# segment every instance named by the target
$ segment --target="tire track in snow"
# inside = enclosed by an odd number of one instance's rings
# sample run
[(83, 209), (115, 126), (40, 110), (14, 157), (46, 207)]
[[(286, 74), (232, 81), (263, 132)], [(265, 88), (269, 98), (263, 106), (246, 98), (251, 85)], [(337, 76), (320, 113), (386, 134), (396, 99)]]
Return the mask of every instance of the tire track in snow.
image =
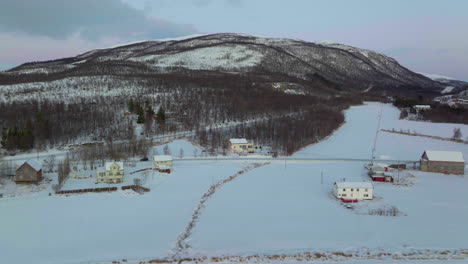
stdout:
[(190, 221), (187, 225), (182, 233), (178, 237), (175, 244), (175, 248), (173, 250), (173, 258), (177, 258), (186, 250), (191, 247), (186, 240), (191, 236), (194, 229), (201, 215), (207, 201), (225, 184), (233, 180), (239, 176), (247, 172), (259, 167), (269, 164), (269, 162), (265, 163), (255, 163), (245, 168), (237, 173), (217, 182), (217, 183), (211, 185), (207, 192), (204, 193), (192, 215), (192, 217)]

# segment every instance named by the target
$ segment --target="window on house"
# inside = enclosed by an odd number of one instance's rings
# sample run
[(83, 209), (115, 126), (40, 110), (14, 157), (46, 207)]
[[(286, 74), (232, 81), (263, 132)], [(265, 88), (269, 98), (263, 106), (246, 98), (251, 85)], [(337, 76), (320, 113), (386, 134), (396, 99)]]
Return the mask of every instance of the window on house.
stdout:
[(346, 189), (343, 189), (343, 191), (346, 191)]
[(365, 189), (365, 192), (368, 192), (368, 189)]
[(359, 190), (360, 189), (356, 189), (357, 193)]
[(364, 194), (364, 197), (368, 197), (368, 194)]
[(346, 197), (347, 195), (346, 194), (342, 194), (342, 197)]
[(353, 191), (353, 189), (350, 190)]

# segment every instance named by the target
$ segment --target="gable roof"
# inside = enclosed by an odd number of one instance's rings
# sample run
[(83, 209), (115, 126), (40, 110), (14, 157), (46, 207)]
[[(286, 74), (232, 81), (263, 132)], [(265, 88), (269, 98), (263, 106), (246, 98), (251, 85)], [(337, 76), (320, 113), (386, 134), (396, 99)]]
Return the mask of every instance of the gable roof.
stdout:
[(168, 161), (172, 161), (172, 159), (173, 161), (172, 156), (168, 155), (157, 155), (153, 157), (153, 161), (161, 162)]
[(457, 162), (464, 162), (463, 152), (449, 151), (434, 151), (426, 150), (423, 154), (423, 158), (425, 153), (428, 160), (433, 161), (438, 161)]
[(232, 138), (231, 140), (230, 138), (230, 143), (233, 144), (248, 144), (248, 141), (244, 138)]
[(124, 167), (123, 162), (106, 162), (105, 165), (105, 170), (111, 170), (111, 166), (114, 164), (117, 164), (120, 168), (121, 169), (125, 168)]
[(38, 171), (42, 170), (42, 165), (38, 160), (34, 159), (31, 159), (27, 161), (22, 165), (27, 164), (36, 171), (38, 172)]
[(373, 187), (372, 183), (370, 182), (336, 182), (337, 189), (338, 188), (363, 188), (372, 189)]

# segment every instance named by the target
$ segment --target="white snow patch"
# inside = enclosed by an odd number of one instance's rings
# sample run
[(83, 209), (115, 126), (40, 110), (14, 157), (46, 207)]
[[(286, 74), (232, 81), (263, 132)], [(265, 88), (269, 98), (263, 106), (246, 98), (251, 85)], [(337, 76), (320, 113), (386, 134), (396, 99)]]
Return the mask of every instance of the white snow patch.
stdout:
[(441, 91), (441, 95), (442, 94), (450, 93), (455, 87), (451, 86), (447, 86), (444, 88), (445, 89)]
[(154, 66), (163, 67), (183, 67), (193, 69), (213, 69), (217, 68), (230, 69), (237, 69), (254, 66), (260, 62), (263, 56), (261, 53), (251, 48), (243, 46), (228, 46), (218, 46), (201, 48), (173, 54), (163, 55), (152, 55), (133, 58), (129, 60), (152, 62)]

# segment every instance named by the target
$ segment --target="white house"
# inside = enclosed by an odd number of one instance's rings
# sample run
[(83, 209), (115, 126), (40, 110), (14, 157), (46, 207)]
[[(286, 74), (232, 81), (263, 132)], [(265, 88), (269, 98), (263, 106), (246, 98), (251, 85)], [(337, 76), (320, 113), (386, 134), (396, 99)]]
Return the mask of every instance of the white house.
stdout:
[(159, 169), (161, 165), (162, 166), (172, 167), (173, 163), (173, 159), (172, 156), (168, 155), (157, 155), (153, 157), (153, 165), (154, 169)]
[(124, 172), (124, 166), (123, 162), (106, 162), (105, 165), (105, 169), (102, 171), (97, 171), (96, 176), (98, 184), (99, 183), (119, 183), (123, 182)]
[(335, 196), (340, 199), (344, 201), (365, 200), (369, 200), (373, 199), (373, 186), (371, 182), (335, 182)]

